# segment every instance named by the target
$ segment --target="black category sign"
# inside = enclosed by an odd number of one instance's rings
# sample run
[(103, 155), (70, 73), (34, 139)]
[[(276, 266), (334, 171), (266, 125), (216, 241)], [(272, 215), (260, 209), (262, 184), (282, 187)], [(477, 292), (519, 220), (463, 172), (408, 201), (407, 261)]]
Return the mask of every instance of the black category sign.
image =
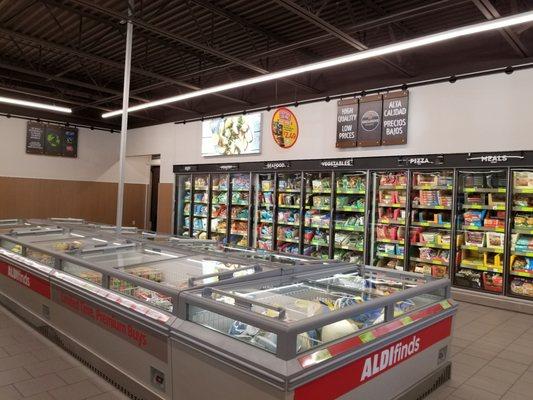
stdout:
[(357, 146), (365, 147), (372, 146), (379, 146), (381, 143), (382, 119), (382, 111), (383, 103), (381, 94), (374, 96), (369, 96), (361, 99), (359, 105), (359, 118), (358, 123)]
[(238, 170), (238, 164), (222, 164), (224, 165), (219, 165), (218, 168), (219, 170), (228, 171)]
[(174, 172), (194, 172), (198, 170), (198, 166), (196, 165), (182, 165), (178, 166), (175, 166), (174, 168)]
[(52, 125), (29, 121), (27, 125), (26, 150), (27, 154), (40, 154), (76, 158), (78, 146), (78, 129), (74, 128)]
[(268, 170), (286, 169), (291, 168), (291, 163), (288, 161), (269, 161), (264, 163), (263, 168), (263, 169)]
[(31, 154), (44, 154), (45, 127), (45, 125), (43, 124), (31, 121), (28, 121), (27, 125), (26, 142), (26, 153)]
[(402, 91), (403, 92), (388, 93), (383, 96), (383, 125), (381, 139), (382, 145), (394, 145), (407, 143), (408, 113), (408, 101), (409, 99), (408, 92)]
[(353, 167), (354, 165), (354, 159), (352, 158), (348, 158), (346, 159), (337, 159), (325, 160), (321, 161), (320, 166), (323, 167), (332, 168)]
[(358, 113), (359, 105), (358, 99), (346, 99), (338, 101), (337, 116), (337, 123), (336, 146), (340, 148), (347, 147), (357, 147), (357, 133)]
[(418, 155), (416, 156), (406, 156), (398, 158), (398, 165), (403, 166), (422, 166), (431, 165), (429, 166), (438, 165), (442, 165), (444, 162), (444, 155), (436, 155), (422, 156)]
[(520, 160), (524, 159), (524, 155), (514, 154), (505, 154), (495, 153), (493, 154), (471, 155), (469, 154), (467, 158), (468, 161), (477, 161), (483, 164), (499, 164), (506, 163), (512, 160)]

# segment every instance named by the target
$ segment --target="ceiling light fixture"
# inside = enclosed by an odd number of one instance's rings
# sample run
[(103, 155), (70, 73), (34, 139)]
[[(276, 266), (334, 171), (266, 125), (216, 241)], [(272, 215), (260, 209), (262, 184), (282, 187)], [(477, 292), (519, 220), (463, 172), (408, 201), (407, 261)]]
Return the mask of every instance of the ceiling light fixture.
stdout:
[[(265, 82), (340, 65), (382, 56), (428, 45), (475, 34), (499, 29), (533, 21), (533, 11), (527, 12), (476, 24), (422, 37), (388, 45), (322, 61), (275, 72), (255, 77), (203, 89), (134, 106), (128, 108), (128, 112), (132, 112), (159, 106), (228, 90), (257, 84)], [(122, 114), (122, 109), (102, 114), (103, 119)]]
[(53, 111), (67, 113), (72, 113), (72, 109), (64, 107), (57, 106), (29, 101), (24, 100), (16, 99), (0, 96), (0, 103), (4, 103), (26, 107), (35, 108)]

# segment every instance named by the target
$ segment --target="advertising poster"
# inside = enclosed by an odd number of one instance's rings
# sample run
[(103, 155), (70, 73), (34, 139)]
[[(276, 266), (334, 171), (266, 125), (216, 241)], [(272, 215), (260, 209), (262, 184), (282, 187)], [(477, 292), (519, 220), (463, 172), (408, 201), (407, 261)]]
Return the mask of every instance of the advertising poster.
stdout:
[(299, 132), (298, 122), (293, 112), (286, 108), (279, 108), (273, 113), (271, 129), (274, 141), (282, 148), (290, 148), (295, 144), (298, 138)]
[(232, 116), (204, 121), (202, 125), (202, 156), (223, 156), (247, 154), (256, 154), (260, 153), (262, 125), (262, 113), (254, 113), (245, 115)]
[(78, 145), (78, 129), (74, 128), (29, 121), (27, 125), (26, 138), (26, 153), (31, 154), (38, 154), (76, 158)]
[(383, 145), (390, 145), (403, 144), (407, 143), (408, 115), (408, 105), (409, 95), (407, 91), (401, 91), (403, 92), (386, 94), (383, 97), (383, 119), (382, 142)]
[(360, 100), (358, 130), (357, 145), (365, 147), (370, 146), (379, 146), (381, 143), (382, 119), (382, 98), (379, 94), (375, 96), (369, 96)]
[(337, 123), (336, 146), (340, 148), (355, 147), (357, 146), (357, 139), (358, 109), (359, 105), (357, 99), (338, 100), (337, 117)]
[(44, 154), (45, 127), (43, 124), (31, 121), (28, 121), (27, 125), (26, 140), (26, 153), (31, 154)]

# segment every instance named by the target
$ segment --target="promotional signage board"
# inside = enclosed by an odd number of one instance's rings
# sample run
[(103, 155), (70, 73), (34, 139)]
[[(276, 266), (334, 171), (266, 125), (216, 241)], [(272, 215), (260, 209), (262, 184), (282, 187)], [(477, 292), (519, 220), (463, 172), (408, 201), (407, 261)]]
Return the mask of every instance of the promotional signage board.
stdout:
[(427, 155), (429, 156), (421, 155), (417, 155), (415, 156), (407, 156), (398, 158), (398, 166), (424, 166), (429, 165), (427, 166), (442, 165), (444, 162), (444, 155)]
[(233, 116), (203, 121), (202, 126), (202, 156), (240, 155), (243, 154), (256, 154), (260, 153), (262, 125), (262, 113), (252, 113), (252, 114)]
[(349, 364), (295, 389), (294, 400), (332, 400), (337, 399), (370, 381), (387, 371), (394, 368), (440, 341), (449, 337), (451, 333), (452, 317), (447, 318), (392, 343), (354, 361)]
[(31, 154), (41, 154), (53, 156), (58, 156), (76, 158), (78, 145), (78, 129), (74, 128), (52, 125), (29, 121), (27, 125), (26, 140), (26, 153)]
[(149, 330), (144, 326), (107, 309), (102, 308), (98, 304), (66, 291), (54, 285), (52, 293), (52, 300), (56, 303), (64, 307), (104, 329), (127, 341), (165, 362), (167, 361), (167, 338), (162, 334)]
[(370, 96), (362, 99), (359, 104), (359, 118), (358, 125), (357, 146), (365, 147), (372, 146), (379, 146), (381, 143), (382, 117), (382, 112), (383, 106), (382, 97), (378, 95), (379, 96)]
[(267, 170), (271, 170), (286, 169), (291, 168), (291, 163), (288, 161), (270, 161), (264, 163), (263, 169)]
[(299, 128), (297, 119), (293, 112), (286, 108), (279, 108), (273, 113), (271, 128), (274, 141), (282, 148), (290, 148), (296, 143), (299, 133)]
[(338, 100), (337, 119), (337, 126), (336, 147), (355, 147), (357, 144), (357, 135), (358, 113), (359, 105), (357, 99)]
[(345, 159), (336, 159), (324, 160), (320, 162), (321, 167), (332, 168), (353, 167), (354, 165), (354, 159), (352, 158), (349, 158)]
[(516, 154), (491, 153), (481, 154), (472, 155), (474, 154), (469, 154), (466, 161), (476, 161), (482, 164), (504, 164), (513, 161), (521, 160), (525, 158), (523, 155)]
[(45, 125), (40, 123), (37, 123), (32, 121), (28, 121), (27, 125), (26, 144), (26, 153), (31, 154), (44, 154)]
[(0, 274), (1, 274), (13, 280), (46, 298), (50, 298), (50, 283), (47, 281), (35, 275), (13, 266), (3, 262), (0, 262)]
[(408, 122), (407, 118), (408, 108), (408, 100), (409, 98), (407, 92), (385, 94), (383, 97), (383, 125), (381, 141), (382, 141), (382, 145), (390, 145), (405, 144), (407, 141), (407, 134)]
[(360, 99), (346, 99), (338, 101), (337, 116), (336, 147), (343, 148), (362, 146), (360, 147), (403, 144), (407, 143), (408, 117), (408, 106), (409, 94), (407, 90), (383, 95), (368, 96)]

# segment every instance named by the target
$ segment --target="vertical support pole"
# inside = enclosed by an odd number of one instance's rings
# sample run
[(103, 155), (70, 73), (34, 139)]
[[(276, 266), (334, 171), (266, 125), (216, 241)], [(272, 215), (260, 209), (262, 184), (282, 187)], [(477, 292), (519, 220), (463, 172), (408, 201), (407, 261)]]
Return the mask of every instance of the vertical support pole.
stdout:
[[(124, 78), (122, 111), (121, 132), (119, 162), (119, 176), (117, 201), (116, 229), (119, 234), (122, 230), (123, 220), (124, 196), (126, 147), (127, 137), (128, 117), (129, 97), (132, 49), (133, 23), (128, 19), (127, 25)], [(133, 12), (134, 0), (128, 0), (128, 16), (131, 16)]]

